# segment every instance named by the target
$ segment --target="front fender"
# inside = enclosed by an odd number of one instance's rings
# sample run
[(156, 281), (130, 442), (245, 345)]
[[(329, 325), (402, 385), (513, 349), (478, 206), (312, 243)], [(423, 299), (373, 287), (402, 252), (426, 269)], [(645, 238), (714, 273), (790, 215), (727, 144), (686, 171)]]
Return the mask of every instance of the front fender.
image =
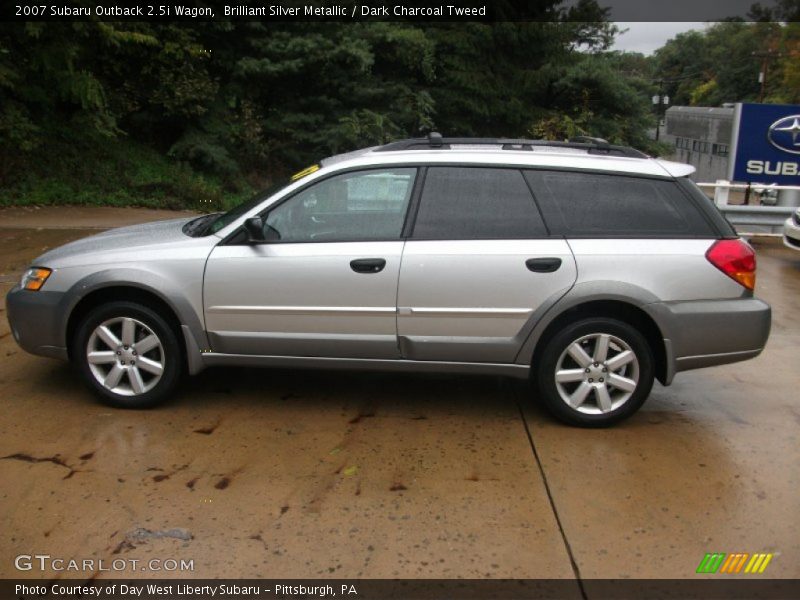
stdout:
[(67, 343), (66, 335), (69, 319), (75, 308), (84, 298), (97, 291), (110, 288), (131, 287), (153, 294), (170, 307), (179, 320), (179, 326), (186, 337), (187, 331), (194, 339), (185, 341), (188, 347), (192, 341), (195, 348), (209, 348), (208, 341), (202, 321), (202, 274), (196, 286), (181, 286), (174, 280), (155, 272), (132, 268), (112, 268), (92, 273), (84, 277), (71, 286), (62, 299), (60, 313), (63, 319), (59, 325), (60, 335), (66, 347)]

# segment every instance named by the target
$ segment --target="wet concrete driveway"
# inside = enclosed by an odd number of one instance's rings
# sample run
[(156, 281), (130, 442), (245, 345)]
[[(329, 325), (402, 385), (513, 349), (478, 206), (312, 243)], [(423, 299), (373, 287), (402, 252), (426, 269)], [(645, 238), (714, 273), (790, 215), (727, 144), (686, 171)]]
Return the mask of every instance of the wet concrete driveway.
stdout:
[[(20, 554), (48, 554), (55, 558), (140, 560), (116, 575), (194, 577), (421, 577), (586, 578), (611, 577), (690, 578), (706, 552), (775, 552), (768, 573), (773, 577), (800, 578), (800, 379), (797, 369), (800, 340), (800, 254), (773, 244), (758, 244), (758, 294), (774, 306), (773, 332), (766, 352), (753, 361), (681, 374), (671, 388), (656, 387), (643, 409), (625, 424), (603, 431), (573, 429), (554, 422), (536, 405), (524, 383), (489, 377), (426, 376), (239, 369), (210, 369), (188, 382), (170, 405), (144, 412), (112, 410), (97, 403), (66, 364), (25, 354), (13, 342), (3, 311), (0, 318), (0, 577), (60, 576), (52, 570), (17, 572), (13, 559)], [(30, 260), (49, 247), (92, 233), (59, 218), (57, 228), (31, 229), (29, 223), (7, 219), (0, 215), (0, 290), (4, 295)], [(150, 560), (193, 560), (194, 571), (138, 572)]]

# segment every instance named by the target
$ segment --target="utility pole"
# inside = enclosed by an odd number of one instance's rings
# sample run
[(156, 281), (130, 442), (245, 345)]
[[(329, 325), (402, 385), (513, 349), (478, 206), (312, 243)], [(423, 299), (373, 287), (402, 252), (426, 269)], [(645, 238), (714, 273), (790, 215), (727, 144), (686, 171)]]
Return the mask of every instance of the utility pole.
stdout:
[(766, 51), (758, 51), (750, 53), (752, 56), (761, 58), (761, 65), (758, 78), (760, 85), (760, 89), (758, 99), (758, 103), (763, 103), (767, 82), (769, 64), (772, 60), (783, 57), (783, 54), (772, 50)]

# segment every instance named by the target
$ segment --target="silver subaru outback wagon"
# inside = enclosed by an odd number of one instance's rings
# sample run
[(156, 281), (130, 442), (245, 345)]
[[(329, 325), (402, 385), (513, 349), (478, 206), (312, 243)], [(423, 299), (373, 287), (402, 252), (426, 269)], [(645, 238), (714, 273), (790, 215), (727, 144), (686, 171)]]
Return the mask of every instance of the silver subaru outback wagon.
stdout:
[(170, 396), (184, 373), (194, 374), (213, 364), (495, 374), (532, 379), (537, 396), (557, 418), (581, 426), (605, 426), (632, 415), (646, 400), (655, 379), (669, 386), (677, 372), (753, 358), (762, 351), (770, 331), (770, 306), (754, 297), (755, 254), (689, 179), (691, 166), (649, 158), (633, 149), (590, 138), (569, 142), (443, 138), (435, 133), (426, 138), (400, 141), (327, 159), (230, 212), (115, 229), (62, 246), (39, 256), (7, 298), (8, 316), (16, 342), (31, 353), (71, 360), (98, 395), (114, 407), (150, 407)]

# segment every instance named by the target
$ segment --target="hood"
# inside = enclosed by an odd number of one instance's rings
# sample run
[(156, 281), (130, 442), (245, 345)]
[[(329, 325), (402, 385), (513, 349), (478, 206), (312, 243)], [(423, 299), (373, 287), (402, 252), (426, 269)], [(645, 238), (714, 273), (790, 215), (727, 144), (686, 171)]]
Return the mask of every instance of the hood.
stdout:
[(131, 262), (148, 258), (153, 253), (158, 253), (180, 246), (191, 245), (192, 240), (197, 240), (182, 233), (182, 226), (196, 217), (186, 217), (113, 229), (71, 242), (51, 250), (38, 257), (32, 264), (38, 266), (53, 268), (110, 262)]

